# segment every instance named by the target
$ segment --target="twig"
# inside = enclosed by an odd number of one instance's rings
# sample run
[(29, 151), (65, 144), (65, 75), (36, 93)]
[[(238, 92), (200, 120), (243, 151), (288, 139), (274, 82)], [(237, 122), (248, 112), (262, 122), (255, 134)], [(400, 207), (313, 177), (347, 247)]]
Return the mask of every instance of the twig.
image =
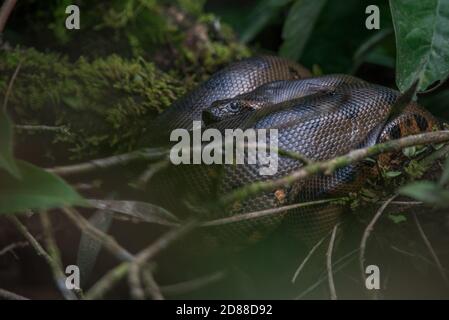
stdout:
[(365, 281), (365, 267), (364, 269), (365, 256), (366, 244), (369, 237), (377, 221), (390, 203), (398, 196), (395, 194), (382, 204), (382, 205), (378, 210), (370, 222), (365, 229), (362, 238), (360, 245), (359, 261), (362, 283), (366, 282)]
[(142, 278), (145, 285), (144, 289), (148, 296), (155, 300), (163, 300), (164, 298), (161, 288), (160, 288), (155, 280), (152, 272), (148, 269), (143, 269), (142, 274)]
[(0, 288), (0, 300), (30, 300), (27, 298), (12, 292)]
[(129, 267), (129, 263), (123, 262), (106, 273), (102, 278), (93, 285), (85, 295), (84, 298), (90, 300), (98, 299), (102, 297), (118, 282), (128, 273)]
[(22, 241), (24, 242), (18, 242), (7, 245), (7, 246), (0, 250), (0, 256), (1, 256), (11, 251), (12, 251), (17, 248), (21, 248), (29, 246), (31, 244), (27, 241)]
[(326, 235), (314, 245), (314, 247), (310, 250), (308, 254), (304, 259), (295, 272), (291, 281), (294, 283), (302, 270), (306, 264), (313, 254), (319, 247), (324, 241), (328, 235)]
[(332, 254), (335, 240), (336, 234), (338, 227), (338, 222), (334, 227), (332, 232), (331, 237), (326, 255), (326, 261), (329, 286), (331, 300), (337, 300), (337, 296), (333, 277), (332, 264)]
[[(395, 246), (391, 245), (390, 248), (395, 251), (400, 253), (406, 256), (412, 257), (414, 258), (418, 258), (430, 265), (435, 266), (436, 266), (435, 262), (434, 262), (419, 254), (412, 253), (404, 250)], [(448, 269), (443, 267), (446, 272), (449, 271)]]
[(244, 186), (225, 196), (221, 199), (224, 204), (237, 200), (241, 200), (249, 196), (265, 191), (269, 191), (281, 186), (288, 186), (296, 181), (319, 173), (332, 174), (335, 170), (363, 160), (368, 157), (380, 154), (386, 152), (399, 151), (406, 147), (434, 143), (440, 143), (449, 141), (449, 130), (437, 131), (413, 135), (379, 144), (365, 148), (350, 151), (347, 155), (340, 156), (330, 160), (316, 162), (305, 166), (285, 176), (278, 179), (267, 181), (261, 181)]
[(133, 255), (120, 245), (117, 242), (114, 238), (106, 234), (100, 230), (93, 226), (80, 214), (75, 210), (71, 208), (62, 208), (63, 211), (81, 231), (86, 233), (91, 237), (98, 240), (112, 253), (121, 260), (127, 261), (131, 261), (133, 259)]
[(180, 237), (191, 230), (195, 226), (192, 224), (188, 224), (186, 225), (168, 232), (147, 248), (143, 250), (129, 261), (123, 262), (108, 272), (98, 281), (92, 287), (85, 295), (85, 299), (97, 299), (103, 297), (107, 291), (111, 288), (127, 274), (128, 274), (132, 263), (137, 263), (141, 267), (145, 263)]
[(19, 130), (28, 131), (35, 131), (40, 132), (38, 131), (45, 132), (59, 132), (68, 135), (70, 135), (68, 128), (61, 126), (56, 126), (36, 125), (17, 125), (17, 123), (14, 127)]
[(414, 220), (421, 236), (433, 259), (444, 281), (449, 288), (449, 281), (443, 266), (442, 265), (428, 238), (427, 237), (422, 227), (416, 214), (417, 213), (413, 213)]
[(345, 200), (348, 199), (343, 197), (341, 198), (337, 198), (320, 200), (302, 203), (299, 203), (280, 207), (267, 209), (263, 210), (240, 214), (220, 219), (203, 222), (200, 226), (203, 227), (207, 227), (221, 225), (253, 219), (284, 212), (293, 209), (303, 207), (332, 202)]
[[(344, 268), (350, 263), (352, 259), (351, 256), (359, 250), (357, 249), (350, 252), (339, 259), (334, 263), (334, 266), (336, 266), (333, 271), (334, 275), (340, 271)], [(298, 300), (300, 300), (301, 299), (316, 288), (328, 278), (327, 274), (325, 274), (325, 275), (318, 279), (319, 280), (305, 290), (300, 294), (293, 299)], [(342, 262), (341, 265), (337, 265), (341, 262)], [(347, 259), (349, 260), (345, 261), (343, 261)]]
[(128, 279), (130, 283), (131, 291), (132, 296), (138, 299), (143, 299), (145, 295), (139, 279), (139, 274), (143, 265), (161, 251), (168, 247), (170, 244), (192, 230), (196, 226), (197, 222), (191, 222), (177, 229), (174, 229), (168, 232), (161, 237), (151, 245), (145, 249), (141, 251), (131, 263), (129, 270), (129, 275)]
[(69, 298), (73, 293), (69, 294), (70, 291), (65, 287), (65, 279), (66, 279), (65, 275), (61, 269), (59, 264), (51, 257), (39, 243), (35, 238), (27, 229), (18, 219), (17, 217), (13, 216), (8, 216), (9, 219), (15, 226), (19, 231), (30, 243), (33, 248), (34, 248), (38, 255), (42, 256), (50, 267), (53, 272), (56, 283), (59, 290), (63, 293), (64, 297)]
[(137, 180), (134, 184), (139, 188), (144, 188), (153, 176), (159, 171), (163, 169), (169, 165), (169, 161), (168, 159), (164, 159), (156, 163), (150, 165), (143, 173), (143, 174), (139, 176)]
[(128, 278), (131, 295), (134, 299), (140, 300), (144, 300), (145, 298), (145, 292), (142, 284), (141, 277), (140, 273), (141, 271), (139, 267), (136, 263), (131, 263), (129, 267)]
[(5, 0), (3, 3), (3, 4), (0, 9), (0, 34), (3, 33), (5, 26), (10, 15), (17, 1), (18, 0)]
[(78, 174), (83, 174), (91, 172), (100, 169), (105, 169), (110, 168), (121, 165), (125, 165), (137, 161), (147, 161), (159, 159), (167, 154), (167, 150), (159, 148), (153, 149), (146, 149), (135, 151), (128, 153), (90, 161), (78, 164), (58, 167), (50, 168), (46, 171), (62, 176), (68, 176)]
[(49, 217), (47, 212), (44, 211), (40, 213), (40, 218), (42, 225), (48, 253), (54, 263), (50, 265), (56, 284), (59, 290), (65, 299), (72, 300), (76, 300), (77, 296), (73, 292), (67, 288), (65, 283), (66, 277), (62, 270), (63, 270), (61, 258), (59, 250), (56, 243), (52, 232), (52, 228), (51, 221)]
[[(3, 111), (6, 112), (7, 107), (10, 95), (15, 81), (21, 68), (23, 60), (21, 60), (17, 66), (9, 82), (5, 95), (3, 103)], [(2, 6), (2, 8), (1, 11), (3, 8)]]

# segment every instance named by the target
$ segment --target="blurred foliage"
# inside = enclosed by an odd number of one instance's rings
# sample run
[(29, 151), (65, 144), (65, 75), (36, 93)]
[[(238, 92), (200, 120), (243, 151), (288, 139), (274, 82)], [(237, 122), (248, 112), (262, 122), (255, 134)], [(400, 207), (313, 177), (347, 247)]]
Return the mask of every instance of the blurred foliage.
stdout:
[(17, 165), (20, 171), (21, 175), (20, 179), (15, 178), (5, 172), (0, 170), (0, 214), (15, 213), (20, 213), (25, 212), (30, 209), (42, 210), (74, 205), (84, 205), (82, 197), (60, 178), (44, 170), (22, 161), (17, 161)]
[(397, 84), (401, 91), (405, 91), (413, 84), (415, 80), (419, 79), (418, 90), (424, 90), (435, 82), (446, 80), (449, 73), (449, 0), (432, 0), (428, 1), (414, 0), (395, 0), (390, 2), (396, 34), (397, 52), (396, 76), (397, 80)]

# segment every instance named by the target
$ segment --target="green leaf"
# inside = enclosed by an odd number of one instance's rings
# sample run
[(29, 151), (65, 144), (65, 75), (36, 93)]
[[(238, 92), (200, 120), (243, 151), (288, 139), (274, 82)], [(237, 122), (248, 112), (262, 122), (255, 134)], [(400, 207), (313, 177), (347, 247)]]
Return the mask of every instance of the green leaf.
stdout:
[(279, 15), (283, 7), (293, 0), (260, 0), (255, 6), (255, 10), (248, 15), (247, 23), (247, 27), (242, 31), (240, 39), (244, 43), (251, 41), (260, 31), (272, 21), (272, 19)]
[(408, 147), (403, 149), (402, 151), (404, 155), (408, 158), (413, 158), (416, 154), (416, 147), (414, 146), (410, 147)]
[(406, 196), (410, 197), (423, 202), (441, 207), (449, 207), (449, 191), (443, 188), (437, 184), (429, 181), (418, 181), (405, 186), (399, 189), (399, 193)]
[[(318, 64), (322, 69), (324, 74), (333, 73), (347, 73), (354, 72), (355, 67), (354, 55), (364, 42), (379, 31), (374, 30), (368, 30), (365, 26), (365, 21), (367, 17), (365, 13), (366, 6), (369, 4), (377, 5), (380, 10), (380, 22), (381, 30), (388, 29), (392, 29), (390, 10), (387, 2), (383, 0), (372, 0), (368, 3), (364, 1), (356, 0), (345, 0), (344, 5), (339, 1), (327, 1), (321, 12), (303, 51), (300, 62), (307, 67), (311, 67), (314, 64)], [(381, 50), (382, 54), (387, 57), (395, 57), (395, 46), (394, 35), (391, 34), (365, 52), (367, 58), (372, 58), (372, 52)]]
[(397, 53), (396, 64), (397, 71), (396, 78), (397, 85), (401, 91), (405, 91), (417, 80), (419, 80), (418, 91), (424, 90), (436, 81), (443, 80), (449, 75), (449, 1), (445, 0), (390, 0), (390, 6), (395, 29)]
[(395, 224), (399, 224), (399, 223), (407, 221), (407, 219), (404, 215), (398, 214), (400, 215), (395, 215), (391, 214), (387, 216), (389, 217), (388, 218), (394, 222)]
[(282, 35), (284, 41), (280, 49), (280, 55), (291, 59), (298, 60), (301, 56), (305, 46), (310, 36), (316, 22), (327, 0), (296, 0), (290, 10), (283, 28)]
[(385, 177), (389, 178), (393, 178), (397, 177), (403, 173), (400, 171), (388, 171), (386, 172), (385, 173)]
[(22, 178), (18, 180), (4, 171), (0, 171), (0, 214), (5, 214), (21, 212), (32, 209), (49, 209), (63, 206), (82, 205), (86, 204), (82, 197), (60, 178), (44, 170), (22, 161), (17, 161), (17, 165), (20, 171)]
[(16, 178), (20, 178), (20, 174), (13, 156), (13, 129), (10, 121), (5, 111), (0, 107), (0, 168), (3, 168)]

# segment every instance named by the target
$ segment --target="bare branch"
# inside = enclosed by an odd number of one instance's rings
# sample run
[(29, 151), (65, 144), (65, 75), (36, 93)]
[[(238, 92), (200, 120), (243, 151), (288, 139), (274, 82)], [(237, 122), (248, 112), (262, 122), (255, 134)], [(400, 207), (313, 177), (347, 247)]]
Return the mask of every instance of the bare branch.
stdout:
[(413, 217), (419, 232), (422, 238), (432, 257), (444, 281), (447, 286), (449, 287), (449, 280), (443, 267), (435, 251), (432, 246), (423, 229), (416, 214), (417, 213), (413, 213)]
[(91, 225), (84, 217), (75, 210), (71, 208), (63, 208), (64, 213), (68, 216), (81, 231), (86, 233), (91, 237), (98, 240), (113, 254), (121, 260), (127, 261), (131, 261), (133, 259), (133, 255), (120, 245), (117, 242), (114, 238), (106, 234), (100, 230)]
[(66, 278), (60, 266), (45, 250), (35, 238), (19, 220), (16, 216), (8, 216), (9, 219), (15, 226), (19, 231), (30, 243), (33, 248), (34, 248), (38, 255), (42, 256), (50, 267), (53, 272), (54, 278), (58, 288), (61, 292), (65, 298), (76, 298), (72, 292), (65, 287), (65, 280)]
[[(23, 61), (20, 61), (15, 70), (9, 82), (5, 95), (3, 105), (3, 110), (6, 112), (7, 107), (9, 99), (10, 94), (11, 94), (14, 83), (16, 79), (21, 68), (22, 64)], [(3, 10), (3, 7), (2, 8)]]
[(167, 150), (159, 148), (152, 149), (148, 148), (146, 149), (139, 150), (128, 153), (90, 161), (78, 164), (66, 166), (50, 168), (46, 171), (62, 176), (68, 176), (78, 174), (83, 174), (91, 172), (96, 170), (103, 169), (111, 168), (116, 166), (125, 165), (133, 162), (140, 161), (147, 161), (160, 159), (166, 155)]
[(3, 4), (0, 9), (0, 34), (3, 33), (5, 26), (10, 15), (12, 11), (16, 4), (17, 0), (5, 0), (3, 3)]
[(63, 268), (59, 250), (55, 241), (53, 234), (51, 222), (50, 218), (47, 212), (41, 212), (40, 217), (43, 228), (45, 240), (46, 241), (47, 251), (53, 262), (50, 266), (56, 283), (59, 290), (64, 297), (69, 300), (76, 300), (77, 296), (70, 290), (66, 287), (65, 283), (66, 277), (63, 272)]
[(302, 167), (286, 176), (274, 180), (266, 181), (261, 181), (244, 186), (227, 195), (222, 198), (222, 203), (229, 203), (238, 200), (242, 200), (249, 196), (265, 191), (269, 191), (281, 186), (288, 186), (297, 181), (319, 173), (332, 174), (335, 170), (360, 161), (372, 156), (387, 152), (399, 151), (406, 147), (436, 143), (440, 143), (449, 141), (449, 130), (438, 131), (425, 133), (409, 136), (399, 139), (390, 141), (365, 148), (350, 151), (347, 155), (340, 156), (330, 160), (316, 162)]
[(285, 212), (286, 211), (302, 207), (311, 206), (321, 204), (329, 203), (339, 201), (347, 200), (347, 198), (342, 197), (340, 198), (326, 199), (308, 202), (303, 203), (299, 203), (275, 208), (271, 208), (263, 210), (245, 213), (224, 218), (215, 220), (207, 221), (200, 224), (201, 227), (207, 227), (221, 225), (243, 221), (253, 219)]
[(328, 277), (330, 296), (332, 300), (337, 300), (337, 296), (333, 277), (332, 264), (332, 254), (335, 240), (336, 234), (338, 227), (338, 222), (334, 227), (332, 231), (331, 237), (326, 255), (326, 262)]
[(359, 261), (362, 283), (366, 282), (365, 281), (365, 267), (364, 269), (365, 256), (366, 244), (369, 237), (376, 223), (387, 207), (397, 196), (396, 194), (395, 194), (382, 204), (382, 205), (378, 210), (370, 222), (365, 229), (362, 238), (360, 245)]
[(0, 288), (0, 300), (30, 300), (27, 298), (12, 292)]
[(326, 235), (314, 245), (314, 247), (310, 250), (308, 254), (304, 259), (295, 272), (293, 277), (291, 281), (294, 283), (302, 270), (306, 264), (313, 254), (319, 247), (324, 241), (328, 235)]

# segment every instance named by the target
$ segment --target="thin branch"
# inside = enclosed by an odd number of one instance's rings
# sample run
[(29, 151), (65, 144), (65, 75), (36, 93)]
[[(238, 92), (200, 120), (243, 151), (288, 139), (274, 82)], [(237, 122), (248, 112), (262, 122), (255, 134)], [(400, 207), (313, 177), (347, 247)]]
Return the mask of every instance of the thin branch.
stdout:
[(138, 178), (134, 185), (139, 188), (143, 189), (154, 175), (161, 170), (168, 166), (169, 164), (170, 163), (168, 159), (164, 159), (160, 161), (150, 165)]
[(195, 226), (191, 223), (170, 231), (164, 235), (155, 242), (139, 253), (129, 261), (123, 262), (108, 272), (99, 280), (95, 283), (85, 296), (86, 299), (97, 299), (102, 297), (119, 281), (126, 275), (128, 274), (132, 263), (137, 263), (141, 267), (150, 259), (152, 258), (161, 251), (168, 247), (171, 243), (188, 232)]
[(109, 271), (89, 289), (89, 291), (85, 294), (84, 298), (89, 300), (93, 300), (98, 299), (102, 297), (117, 283), (128, 273), (129, 267), (129, 263), (125, 262), (120, 263), (120, 264)]
[(20, 61), (15, 70), (9, 82), (5, 95), (3, 103), (3, 109), (5, 113), (6, 111), (10, 95), (12, 91), (13, 86), (16, 79), (21, 68), (23, 60), (21, 61)]
[(0, 300), (30, 300), (27, 298), (12, 292), (0, 288)]
[(382, 205), (378, 210), (370, 222), (365, 229), (362, 238), (360, 245), (359, 262), (360, 269), (362, 282), (363, 284), (365, 281), (365, 267), (364, 269), (365, 256), (366, 244), (369, 237), (376, 223), (387, 207), (397, 196), (396, 194), (395, 194), (382, 204)]
[(65, 275), (61, 269), (59, 264), (49, 255), (36, 239), (19, 220), (16, 216), (8, 216), (9, 219), (15, 226), (19, 231), (30, 243), (33, 248), (34, 248), (38, 255), (42, 256), (50, 267), (53, 272), (54, 278), (56, 283), (59, 290), (63, 293), (64, 297), (69, 298), (73, 295), (65, 286), (65, 279), (66, 279)]
[(316, 162), (300, 168), (285, 176), (278, 179), (267, 181), (259, 181), (240, 188), (223, 197), (222, 202), (226, 204), (237, 200), (241, 200), (247, 197), (261, 192), (273, 190), (278, 187), (291, 185), (295, 181), (303, 179), (319, 173), (331, 174), (338, 169), (363, 160), (368, 157), (387, 152), (399, 151), (407, 147), (419, 145), (423, 145), (433, 143), (440, 143), (449, 141), (449, 130), (437, 131), (413, 135), (379, 144), (365, 148), (350, 151), (347, 155), (340, 156), (330, 160)]
[(41, 212), (40, 217), (43, 228), (44, 235), (46, 243), (47, 251), (53, 262), (50, 266), (57, 286), (59, 290), (65, 299), (72, 300), (77, 300), (77, 296), (72, 291), (67, 288), (65, 283), (66, 277), (62, 270), (63, 268), (60, 253), (53, 235), (52, 227), (50, 218), (47, 212)]
[(329, 203), (331, 202), (347, 200), (348, 199), (343, 197), (341, 198), (337, 198), (320, 200), (302, 203), (299, 203), (280, 207), (245, 213), (228, 217), (204, 222), (199, 225), (202, 227), (206, 227), (222, 225), (232, 223), (253, 219), (284, 212), (290, 210), (297, 208), (315, 205)]
[(61, 126), (56, 126), (36, 125), (20, 125), (16, 124), (14, 127), (18, 130), (28, 131), (33, 132), (57, 132), (62, 133), (67, 135), (71, 135), (67, 127)]
[[(352, 257), (351, 256), (356, 253), (359, 249), (355, 249), (337, 260), (334, 264), (335, 268), (333, 268), (333, 273), (336, 274), (345, 268), (352, 261)], [(298, 300), (300, 300), (301, 299), (309, 293), (311, 292), (328, 279), (327, 272), (325, 275), (321, 277), (312, 285), (305, 290), (300, 294), (293, 299)]]
[(413, 213), (413, 217), (419, 232), (422, 238), (432, 257), (444, 281), (447, 286), (449, 287), (449, 280), (443, 267), (437, 255), (425, 233), (422, 227), (416, 214), (417, 213)]
[(310, 250), (308, 254), (304, 259), (295, 272), (291, 281), (294, 283), (302, 270), (306, 264), (313, 254), (319, 247), (324, 241), (327, 237), (329, 235), (326, 235), (314, 245), (314, 247)]
[[(392, 245), (391, 244), (390, 248), (395, 251), (409, 257), (418, 258), (430, 265), (435, 266), (437, 266), (434, 261), (432, 261), (423, 256), (419, 254), (413, 253), (407, 251)], [(448, 269), (443, 267), (446, 272), (448, 272), (449, 271)]]
[(334, 227), (332, 231), (331, 237), (326, 255), (326, 262), (329, 286), (331, 300), (337, 300), (337, 296), (333, 277), (332, 264), (332, 254), (335, 240), (336, 234), (338, 227), (338, 222)]
[[(151, 245), (139, 253), (134, 260), (130, 263), (128, 280), (129, 280), (131, 291), (132, 296), (137, 299), (144, 299), (145, 295), (144, 291), (141, 284), (139, 275), (143, 266), (147, 261), (151, 259), (161, 251), (168, 247), (171, 243), (175, 241), (189, 232), (196, 226), (197, 222), (191, 222), (177, 229), (174, 229), (168, 232), (161, 237)], [(151, 284), (155, 285), (155, 282)], [(160, 290), (158, 289), (158, 290), (160, 294)]]
[(16, 4), (17, 0), (5, 0), (3, 3), (3, 4), (0, 9), (0, 34), (3, 33), (5, 26), (10, 15), (12, 11)]
[(133, 260), (133, 255), (120, 245), (117, 242), (114, 238), (105, 233), (93, 226), (80, 214), (75, 210), (71, 208), (62, 208), (63, 211), (82, 232), (84, 232), (91, 237), (99, 241), (113, 254), (121, 260), (128, 261)]
[(128, 153), (90, 161), (78, 164), (58, 167), (50, 168), (46, 171), (62, 176), (68, 176), (78, 174), (83, 174), (98, 170), (106, 169), (118, 166), (127, 164), (138, 161), (147, 161), (159, 159), (167, 154), (167, 150), (159, 148), (138, 150)]
[(31, 244), (27, 241), (21, 241), (23, 242), (18, 242), (10, 244), (6, 246), (2, 249), (0, 251), (0, 256), (1, 256), (11, 251), (12, 251), (17, 248), (21, 248), (29, 246)]
[(142, 278), (145, 285), (144, 289), (147, 295), (153, 299), (156, 300), (164, 300), (164, 296), (163, 296), (161, 288), (160, 288), (155, 280), (152, 272), (148, 269), (143, 269), (142, 274)]

